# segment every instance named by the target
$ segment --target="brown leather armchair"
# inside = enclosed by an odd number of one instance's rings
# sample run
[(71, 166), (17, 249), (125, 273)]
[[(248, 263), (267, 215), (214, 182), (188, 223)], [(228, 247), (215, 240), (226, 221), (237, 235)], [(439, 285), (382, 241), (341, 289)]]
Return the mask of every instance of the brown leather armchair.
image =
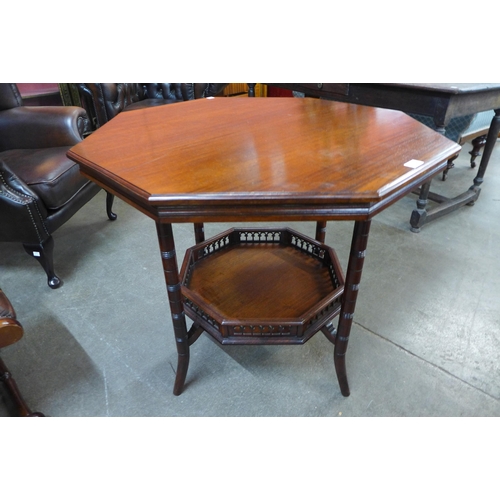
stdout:
[(78, 83), (77, 86), (82, 104), (86, 110), (91, 120), (93, 130), (98, 128), (121, 112), (145, 107), (161, 105), (207, 97), (213, 97), (221, 93), (228, 84), (224, 83)]
[[(6, 347), (15, 343), (22, 338), (24, 331), (20, 323), (17, 321), (15, 312), (10, 302), (0, 288), (0, 348)], [(32, 412), (27, 405), (18, 388), (16, 383), (8, 369), (0, 357), (0, 381), (3, 382), (12, 400), (16, 405), (20, 416), (45, 416), (41, 413), (37, 412)]]
[[(89, 119), (84, 109), (76, 106), (24, 106), (16, 85), (11, 83), (0, 83), (0, 242), (22, 242), (26, 251), (40, 262), (48, 277), (48, 285), (53, 289), (63, 284), (54, 271), (53, 260), (53, 242), (52, 233), (68, 220), (96, 194), (101, 188), (81, 175), (77, 164), (66, 157), (66, 152), (74, 145), (81, 141), (83, 136), (89, 129)], [(107, 216), (112, 220), (117, 217), (112, 212), (113, 195), (107, 194)]]

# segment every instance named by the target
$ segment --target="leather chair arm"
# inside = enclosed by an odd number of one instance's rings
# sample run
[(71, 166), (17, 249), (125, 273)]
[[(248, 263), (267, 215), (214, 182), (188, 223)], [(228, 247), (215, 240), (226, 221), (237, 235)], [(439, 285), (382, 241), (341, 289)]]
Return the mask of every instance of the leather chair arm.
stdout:
[(86, 112), (83, 108), (72, 106), (22, 106), (0, 111), (0, 151), (11, 149), (31, 149), (52, 147), (71, 146), (81, 141), (85, 133), (91, 129)]
[(9, 170), (9, 169), (4, 163), (0, 161), (0, 241), (9, 241), (40, 242), (46, 240), (50, 235), (44, 221), (48, 215), (47, 209), (36, 194), (25, 183)]

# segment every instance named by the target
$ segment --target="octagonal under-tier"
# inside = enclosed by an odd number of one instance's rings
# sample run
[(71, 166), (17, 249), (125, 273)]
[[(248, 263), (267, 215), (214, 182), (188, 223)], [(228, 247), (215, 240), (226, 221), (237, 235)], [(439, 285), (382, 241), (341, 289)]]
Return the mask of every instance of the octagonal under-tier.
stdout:
[(185, 312), (191, 319), (223, 344), (303, 344), (339, 313), (344, 285), (344, 277), (336, 254), (333, 249), (289, 228), (233, 228), (187, 250), (181, 270), (181, 287)]

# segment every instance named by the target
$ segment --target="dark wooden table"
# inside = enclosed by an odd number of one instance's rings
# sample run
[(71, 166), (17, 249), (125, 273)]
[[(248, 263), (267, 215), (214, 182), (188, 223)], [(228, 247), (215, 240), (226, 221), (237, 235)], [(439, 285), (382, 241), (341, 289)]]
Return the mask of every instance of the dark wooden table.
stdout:
[[(68, 156), (79, 163), (84, 175), (155, 220), (178, 354), (174, 395), (182, 392), (188, 368), (190, 347), (204, 329), (219, 341), (226, 339), (210, 311), (194, 311), (188, 300), (203, 287), (197, 282), (189, 288), (189, 278), (179, 274), (172, 223), (195, 223), (197, 246), (189, 252), (183, 274), (198, 264), (191, 259), (212, 254), (220, 256), (235, 242), (226, 234), (204, 243), (202, 224), (206, 222), (289, 221), (316, 221), (320, 227), (325, 221), (354, 220), (352, 243), (345, 279), (323, 280), (331, 298), (341, 291), (339, 310), (323, 308), (313, 324), (334, 343), (334, 362), (342, 394), (349, 395), (345, 358), (361, 277), (371, 220), (377, 214), (444, 169), (448, 161), (461, 147), (400, 112), (316, 99), (243, 99), (215, 98), (122, 113), (69, 151)], [(257, 339), (254, 335), (237, 337), (246, 327), (239, 328), (229, 340), (233, 343), (301, 343), (311, 336), (307, 330), (301, 340), (297, 335), (276, 337), (278, 327), (267, 317), (266, 300), (260, 290), (270, 285), (247, 269), (244, 274), (245, 286), (226, 286), (230, 293), (218, 302), (229, 302), (229, 309), (237, 312), (242, 290), (262, 309), (262, 313), (252, 312), (262, 324)], [(299, 246), (306, 258), (322, 259), (330, 250), (304, 236), (293, 239), (293, 232), (269, 230), (264, 236), (233, 231), (237, 236), (236, 248), (248, 247), (249, 237), (254, 248), (281, 245), (276, 240), (285, 236), (292, 242), (278, 247), (289, 266), (295, 266)], [(278, 292), (272, 305), (275, 311), (286, 310), (290, 299), (299, 305), (306, 301), (299, 282), (283, 299)], [(241, 259), (232, 258), (229, 278), (220, 278), (225, 284), (234, 276)], [(188, 330), (185, 316), (188, 305), (192, 314), (201, 316)], [(337, 331), (329, 323), (335, 314), (339, 317)], [(208, 268), (225, 268), (213, 261)], [(335, 261), (329, 265), (337, 273)], [(262, 263), (258, 254), (253, 261)], [(272, 259), (280, 260), (271, 251)]]
[[(410, 83), (406, 84), (398, 83), (393, 84), (367, 83), (270, 83), (270, 85), (302, 92), (308, 95), (330, 99), (338, 101), (399, 110), (404, 112), (432, 117), (438, 131), (444, 134), (451, 119), (484, 111), (495, 110), (495, 115), (492, 120), (480, 165), (472, 186), (464, 192), (451, 199), (430, 191), (431, 181), (425, 183), (420, 190), (417, 208), (413, 210), (410, 220), (412, 231), (419, 232), (423, 225), (465, 205), (473, 205), (479, 196), (485, 173), (492, 151), (500, 132), (500, 84), (474, 83), (467, 84), (457, 83)], [(439, 203), (433, 208), (427, 207), (428, 198)], [(249, 84), (249, 96), (254, 94), (254, 84)]]

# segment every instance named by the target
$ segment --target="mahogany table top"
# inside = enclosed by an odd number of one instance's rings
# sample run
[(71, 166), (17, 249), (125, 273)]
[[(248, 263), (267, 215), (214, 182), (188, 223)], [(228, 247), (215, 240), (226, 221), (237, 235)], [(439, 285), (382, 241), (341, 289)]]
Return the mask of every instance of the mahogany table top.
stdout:
[[(367, 219), (444, 169), (447, 160), (458, 153), (460, 146), (398, 111), (316, 99), (282, 99), (215, 98), (190, 101), (166, 106), (123, 112), (70, 150), (68, 156), (79, 164), (83, 174), (154, 218), (172, 222), (254, 220), (296, 220), (299, 213), (302, 220)], [(419, 162), (416, 168), (405, 166), (411, 159)]]

